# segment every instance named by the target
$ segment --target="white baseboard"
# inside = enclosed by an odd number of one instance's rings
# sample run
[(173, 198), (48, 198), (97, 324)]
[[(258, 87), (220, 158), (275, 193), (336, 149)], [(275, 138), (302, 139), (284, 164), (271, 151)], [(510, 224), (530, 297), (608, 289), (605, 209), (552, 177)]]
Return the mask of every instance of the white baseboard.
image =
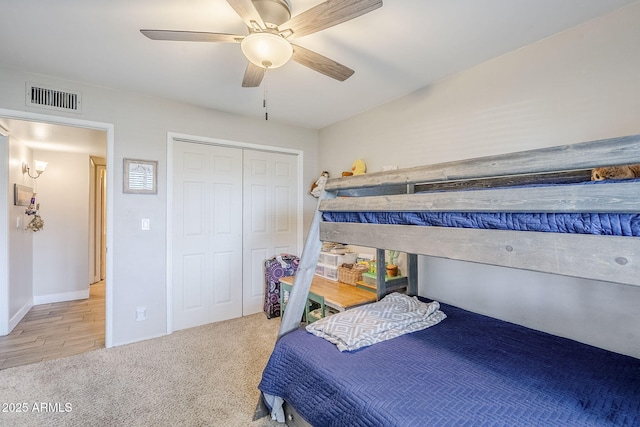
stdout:
[(9, 328), (8, 333), (12, 333), (11, 332), (34, 305), (34, 301), (30, 298), (20, 309), (9, 321)]
[(86, 290), (70, 292), (45, 295), (38, 296), (34, 296), (33, 305), (37, 305), (69, 301), (84, 299), (89, 298), (90, 292), (88, 288)]

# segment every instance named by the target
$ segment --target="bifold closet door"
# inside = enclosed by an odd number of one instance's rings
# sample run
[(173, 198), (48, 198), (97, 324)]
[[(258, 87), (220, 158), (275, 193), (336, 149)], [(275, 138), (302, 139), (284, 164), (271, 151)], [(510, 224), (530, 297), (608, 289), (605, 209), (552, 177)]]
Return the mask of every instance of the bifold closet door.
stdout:
[(177, 330), (242, 316), (242, 194), (243, 166), (241, 149), (176, 141), (174, 145), (173, 209), (173, 248), (172, 282), (173, 296), (173, 329)]
[(264, 275), (263, 271), (264, 261), (274, 255), (285, 253), (299, 255), (297, 250), (298, 232), (297, 233), (299, 185), (297, 174), (297, 156), (288, 154), (250, 150), (244, 150), (244, 224), (243, 228), (244, 240), (244, 259), (243, 314), (247, 315), (262, 311), (264, 299)]

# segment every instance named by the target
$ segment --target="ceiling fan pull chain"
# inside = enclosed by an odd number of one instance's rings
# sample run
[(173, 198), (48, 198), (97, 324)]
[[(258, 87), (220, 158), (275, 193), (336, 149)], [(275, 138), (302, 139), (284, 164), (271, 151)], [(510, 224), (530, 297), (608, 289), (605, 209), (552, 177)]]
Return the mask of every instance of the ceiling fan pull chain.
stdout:
[(267, 104), (268, 88), (268, 67), (265, 67), (264, 76), (264, 88), (263, 103), (263, 107), (265, 110), (265, 120), (268, 121), (268, 108)]

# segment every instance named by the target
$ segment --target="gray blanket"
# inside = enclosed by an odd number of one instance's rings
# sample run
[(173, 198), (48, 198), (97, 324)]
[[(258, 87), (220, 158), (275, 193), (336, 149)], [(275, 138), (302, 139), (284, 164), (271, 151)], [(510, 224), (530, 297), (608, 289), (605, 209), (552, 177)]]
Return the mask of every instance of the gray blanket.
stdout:
[(307, 326), (306, 330), (335, 344), (340, 351), (351, 351), (406, 334), (427, 328), (436, 324), (447, 317), (440, 309), (439, 302), (424, 303), (413, 297), (398, 293), (392, 293), (377, 302), (339, 313), (322, 319)]

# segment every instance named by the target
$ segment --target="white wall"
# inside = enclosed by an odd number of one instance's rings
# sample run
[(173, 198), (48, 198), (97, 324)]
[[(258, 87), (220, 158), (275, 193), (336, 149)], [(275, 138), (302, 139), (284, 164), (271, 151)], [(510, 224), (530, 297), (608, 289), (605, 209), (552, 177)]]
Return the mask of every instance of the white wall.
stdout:
[[(107, 279), (113, 282), (113, 344), (118, 345), (166, 334), (166, 272), (167, 133), (172, 132), (242, 142), (301, 150), (304, 154), (304, 187), (314, 182), (317, 177), (317, 131), (283, 125), (273, 121), (253, 120), (230, 114), (195, 107), (167, 100), (91, 86), (75, 82), (61, 81), (0, 68), (0, 108), (63, 116), (75, 119), (114, 124), (114, 170), (115, 176), (112, 205), (114, 213), (112, 247), (107, 248), (113, 259), (113, 277)], [(83, 105), (82, 114), (57, 113), (25, 107), (25, 81), (82, 91)], [(158, 195), (122, 194), (123, 158), (158, 160)], [(315, 199), (305, 195), (304, 208), (306, 230), (315, 206)], [(147, 321), (135, 322), (136, 306), (146, 306)], [(141, 218), (150, 218), (151, 231), (140, 231)]]
[(37, 201), (40, 205), (39, 214), (45, 222), (44, 229), (33, 234), (33, 287), (34, 305), (89, 297), (89, 182), (90, 162), (89, 155), (35, 150), (32, 158), (48, 162), (47, 169), (37, 180)]
[[(452, 76), (431, 86), (358, 116), (321, 130), (320, 139), (319, 167), (337, 177), (341, 171), (350, 169), (351, 160), (362, 157), (371, 171), (379, 171), (385, 165), (413, 166), (640, 133), (640, 57), (637, 50), (640, 37), (640, 2), (611, 14)], [(422, 258), (420, 292), (425, 295), (498, 317), (624, 353), (640, 357), (640, 288), (630, 287), (432, 258)]]
[(32, 278), (32, 264), (33, 257), (32, 252), (33, 232), (24, 229), (29, 219), (25, 214), (26, 206), (14, 206), (14, 183), (33, 188), (33, 180), (22, 172), (22, 163), (32, 164), (32, 151), (14, 138), (9, 137), (9, 191), (8, 210), (8, 242), (9, 254), (8, 258), (10, 267), (8, 272), (9, 330), (13, 328), (33, 305)]

